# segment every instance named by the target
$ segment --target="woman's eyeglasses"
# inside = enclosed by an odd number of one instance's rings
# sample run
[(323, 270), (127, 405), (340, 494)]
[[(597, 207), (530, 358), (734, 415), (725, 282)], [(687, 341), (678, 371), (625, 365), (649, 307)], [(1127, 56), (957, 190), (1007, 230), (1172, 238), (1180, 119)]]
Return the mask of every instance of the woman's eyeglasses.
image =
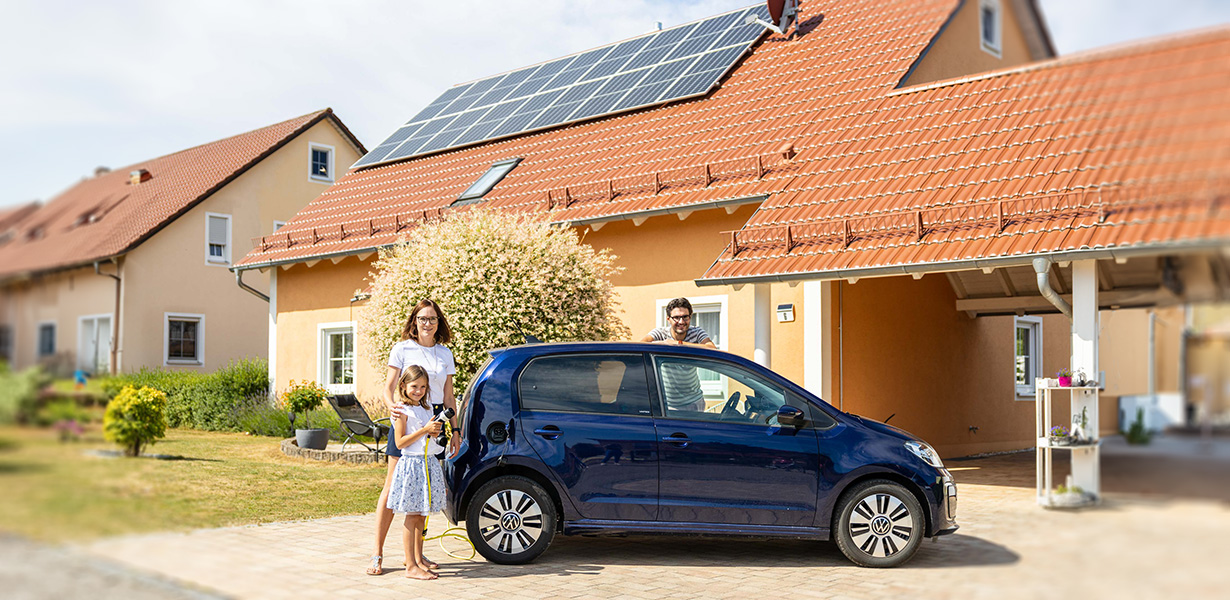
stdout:
[(421, 317), (416, 317), (417, 322), (424, 325), (429, 324), (436, 324), (438, 321), (438, 317), (423, 317), (419, 316)]

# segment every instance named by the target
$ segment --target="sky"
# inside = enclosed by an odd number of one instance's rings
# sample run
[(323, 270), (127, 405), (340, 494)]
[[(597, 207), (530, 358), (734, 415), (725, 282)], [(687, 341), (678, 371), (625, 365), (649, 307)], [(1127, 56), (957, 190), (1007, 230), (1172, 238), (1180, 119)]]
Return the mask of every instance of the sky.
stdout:
[[(5, 30), (0, 41), (0, 159), (5, 175), (0, 191), (0, 210), (33, 200), (49, 200), (101, 166), (118, 168), (330, 107), (368, 148), (375, 146), (447, 87), (645, 33), (660, 23), (667, 27), (753, 4), (755, 0), (473, 0), (466, 4), (420, 0), (185, 0), (165, 1), (5, 0)], [(1155, 0), (1039, 0), (1059, 54), (1186, 30), (1230, 23), (1230, 2), (1219, 0), (1172, 0), (1163, 7)]]

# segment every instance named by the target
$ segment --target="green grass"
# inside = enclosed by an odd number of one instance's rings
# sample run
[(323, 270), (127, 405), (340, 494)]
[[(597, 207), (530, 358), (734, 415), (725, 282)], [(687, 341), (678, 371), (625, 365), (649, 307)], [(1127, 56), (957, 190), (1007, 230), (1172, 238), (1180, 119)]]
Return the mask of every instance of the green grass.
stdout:
[(110, 450), (116, 448), (104, 441), (98, 425), (90, 426), (81, 442), (60, 443), (54, 431), (8, 427), (0, 429), (0, 530), (50, 542), (81, 541), (112, 535), (250, 524), (371, 512), (384, 480), (385, 466), (314, 462), (282, 455), (276, 438), (177, 429), (169, 430), (167, 437), (145, 450), (146, 454), (173, 455), (179, 460), (109, 458), (89, 455), (89, 450)]

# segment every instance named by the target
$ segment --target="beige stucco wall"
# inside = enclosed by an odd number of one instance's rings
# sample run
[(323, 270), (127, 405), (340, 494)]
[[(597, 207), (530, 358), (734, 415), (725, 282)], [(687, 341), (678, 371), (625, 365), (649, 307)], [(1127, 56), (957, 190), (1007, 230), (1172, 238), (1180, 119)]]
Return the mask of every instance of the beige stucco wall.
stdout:
[(1010, 67), (1029, 62), (1031, 57), (1011, 0), (1000, 0), (1002, 25), (1001, 53), (999, 57), (982, 49), (979, 19), (979, 0), (967, 0), (957, 11), (950, 21), (947, 27), (928, 49), (906, 81), (905, 86), (916, 85)]
[[(231, 260), (238, 260), (251, 249), (251, 238), (271, 233), (275, 221), (286, 221), (329, 186), (309, 177), (311, 142), (333, 147), (335, 174), (344, 172), (360, 155), (327, 119), (304, 132), (193, 208), (171, 222), (119, 260), (123, 283), (118, 366), (124, 371), (164, 366), (164, 314), (170, 312), (203, 315), (203, 364), (195, 366), (171, 365), (167, 368), (212, 371), (234, 359), (268, 356), (268, 304), (238, 287), (227, 265), (206, 264), (206, 213), (231, 215)], [(57, 321), (57, 353), (66, 355), (60, 361), (74, 365), (80, 316), (114, 312), (115, 298), (114, 279), (95, 275), (92, 269), (81, 269), (8, 286), (0, 294), (0, 323), (10, 324), (15, 332), (15, 366), (20, 368), (35, 363), (37, 322)], [(268, 276), (249, 272), (244, 281), (260, 290), (268, 290)], [(106, 265), (103, 270), (115, 273), (115, 265)]]
[[(13, 333), (13, 367), (21, 369), (40, 363), (56, 369), (59, 374), (66, 375), (75, 369), (80, 317), (90, 315), (113, 315), (115, 306), (115, 288), (113, 279), (95, 274), (92, 267), (71, 270), (5, 286), (0, 295), (0, 322), (10, 326)], [(37, 357), (37, 327), (44, 322), (56, 323), (56, 355), (47, 360)], [(103, 268), (105, 272), (114, 272), (114, 265), (107, 264)]]

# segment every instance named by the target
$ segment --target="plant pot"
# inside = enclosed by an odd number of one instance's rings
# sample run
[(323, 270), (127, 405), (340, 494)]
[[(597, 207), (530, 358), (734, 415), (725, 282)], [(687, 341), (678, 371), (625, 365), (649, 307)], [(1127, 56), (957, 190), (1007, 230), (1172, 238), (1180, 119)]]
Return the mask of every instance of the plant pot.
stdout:
[(1050, 446), (1069, 446), (1071, 443), (1071, 439), (1068, 437), (1058, 437), (1052, 436), (1050, 439)]
[(296, 438), (297, 444), (300, 448), (305, 449), (324, 450), (327, 446), (329, 438), (329, 430), (321, 428), (314, 428), (312, 429), (296, 429)]
[(1072, 377), (1062, 377), (1062, 376), (1058, 378), (1060, 388), (1061, 387), (1071, 387), (1072, 381)]

